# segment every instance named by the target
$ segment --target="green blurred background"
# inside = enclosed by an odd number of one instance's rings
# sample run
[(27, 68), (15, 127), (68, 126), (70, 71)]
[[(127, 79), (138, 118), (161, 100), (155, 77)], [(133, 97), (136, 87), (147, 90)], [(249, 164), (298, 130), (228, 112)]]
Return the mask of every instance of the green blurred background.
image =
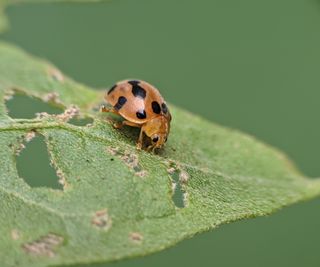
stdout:
[[(253, 0), (200, 0), (196, 1), (150, 0), (114, 0), (93, 4), (36, 4), (12, 6), (6, 10), (12, 27), (0, 38), (14, 43), (33, 54), (53, 62), (65, 73), (76, 80), (97, 88), (105, 88), (124, 78), (137, 78), (144, 79), (156, 85), (168, 101), (218, 123), (247, 132), (285, 151), (305, 174), (312, 177), (320, 177), (320, 0), (271, 0), (267, 1)], [(233, 223), (208, 233), (201, 234), (170, 249), (150, 256), (116, 263), (90, 266), (166, 266), (263, 266), (320, 266), (320, 199), (287, 208), (272, 216)], [(33, 157), (38, 156), (35, 148)]]

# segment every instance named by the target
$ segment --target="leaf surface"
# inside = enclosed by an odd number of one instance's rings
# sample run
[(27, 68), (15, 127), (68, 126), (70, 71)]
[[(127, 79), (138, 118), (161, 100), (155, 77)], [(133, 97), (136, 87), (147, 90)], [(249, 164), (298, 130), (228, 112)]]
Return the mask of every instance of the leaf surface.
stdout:
[[(108, 115), (99, 113), (97, 109), (102, 101), (104, 92), (90, 89), (67, 78), (51, 64), (34, 58), (12, 46), (1, 42), (0, 47), (0, 204), (0, 252), (1, 266), (41, 266), (112, 261), (135, 256), (145, 255), (168, 247), (197, 233), (214, 228), (221, 224), (241, 219), (269, 214), (284, 206), (320, 195), (320, 179), (308, 179), (298, 172), (282, 153), (240, 132), (222, 127), (175, 107), (170, 107), (173, 117), (172, 130), (167, 146), (158, 155), (136, 150), (135, 145), (138, 135), (138, 129), (126, 128), (120, 131), (113, 128)], [(63, 191), (42, 187), (33, 189), (17, 174), (16, 157), (22, 142), (31, 133), (44, 136), (52, 163), (63, 184)], [(92, 117), (94, 121), (91, 126), (76, 126), (71, 124), (62, 116), (43, 116), (29, 120), (9, 118), (4, 100), (14, 93), (26, 94), (66, 109), (76, 106), (82, 116)], [(177, 196), (184, 203), (184, 207), (177, 207), (173, 198), (178, 184), (183, 193)]]

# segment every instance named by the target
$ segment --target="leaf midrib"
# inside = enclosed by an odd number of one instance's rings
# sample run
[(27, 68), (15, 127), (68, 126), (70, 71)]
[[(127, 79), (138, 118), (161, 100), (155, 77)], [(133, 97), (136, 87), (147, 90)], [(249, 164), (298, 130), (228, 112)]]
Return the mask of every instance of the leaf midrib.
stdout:
[[(136, 149), (131, 145), (116, 139), (109, 138), (106, 136), (101, 137), (101, 136), (94, 134), (82, 129), (83, 127), (79, 126), (75, 126), (66, 122), (61, 121), (50, 116), (50, 121), (35, 119), (25, 119), (19, 120), (12, 119), (8, 125), (0, 125), (0, 132), (15, 131), (24, 131), (26, 132), (34, 130), (45, 129), (60, 129), (73, 132), (81, 137), (86, 137), (91, 140), (105, 143), (107, 145), (113, 144), (113, 146), (118, 144), (129, 149)], [(171, 163), (177, 166), (185, 167), (193, 169), (207, 175), (221, 176), (227, 179), (240, 180), (249, 180), (260, 181), (264, 183), (267, 181), (272, 183), (278, 184), (282, 182), (286, 183), (287, 181), (278, 180), (274, 179), (267, 179), (256, 176), (247, 176), (231, 175), (224, 173), (220, 171), (216, 171), (206, 168), (205, 169), (197, 166), (191, 165), (187, 163), (176, 160), (170, 159), (166, 159), (156, 154), (152, 154), (148, 153), (148, 157), (154, 157), (154, 160), (161, 161), (166, 167)], [(112, 125), (107, 121), (101, 121), (97, 119), (96, 121), (102, 122)], [(301, 177), (301, 182), (306, 182), (305, 177)], [(143, 151), (139, 151), (139, 153), (147, 153)]]

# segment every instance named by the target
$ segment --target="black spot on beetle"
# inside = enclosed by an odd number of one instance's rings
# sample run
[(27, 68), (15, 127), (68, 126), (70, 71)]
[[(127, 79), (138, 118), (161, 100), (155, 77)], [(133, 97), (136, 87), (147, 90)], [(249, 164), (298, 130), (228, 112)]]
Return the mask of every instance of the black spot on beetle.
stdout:
[(152, 104), (152, 109), (154, 113), (159, 114), (161, 113), (161, 108), (158, 102), (157, 101), (153, 101)]
[(141, 119), (145, 119), (146, 118), (146, 114), (145, 110), (140, 110), (137, 112), (136, 113), (137, 118)]
[(138, 80), (132, 80), (127, 82), (133, 86), (136, 86), (141, 82)]
[(112, 93), (117, 86), (116, 84), (112, 86), (109, 90), (107, 94), (110, 95), (108, 94)]
[(166, 114), (168, 113), (168, 109), (166, 104), (165, 103), (161, 103), (163, 104), (161, 105), (163, 113)]
[(143, 87), (138, 86), (134, 86), (132, 89), (132, 92), (135, 97), (139, 97), (143, 99), (146, 97), (146, 93), (145, 89), (141, 88)]
[(129, 81), (128, 83), (132, 85), (132, 94), (136, 97), (138, 97), (144, 99), (146, 96), (146, 90), (144, 89), (140, 86), (139, 85), (140, 82), (138, 81)]
[(115, 110), (120, 110), (127, 101), (127, 99), (125, 97), (121, 96), (120, 96), (116, 105), (114, 106)]

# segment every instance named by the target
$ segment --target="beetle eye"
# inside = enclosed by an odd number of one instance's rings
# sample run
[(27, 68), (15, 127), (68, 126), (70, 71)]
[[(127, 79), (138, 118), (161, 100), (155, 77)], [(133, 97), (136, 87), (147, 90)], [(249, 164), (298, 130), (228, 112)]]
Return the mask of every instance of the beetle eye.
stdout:
[(155, 143), (157, 143), (159, 139), (159, 137), (157, 136), (155, 137), (151, 140)]

